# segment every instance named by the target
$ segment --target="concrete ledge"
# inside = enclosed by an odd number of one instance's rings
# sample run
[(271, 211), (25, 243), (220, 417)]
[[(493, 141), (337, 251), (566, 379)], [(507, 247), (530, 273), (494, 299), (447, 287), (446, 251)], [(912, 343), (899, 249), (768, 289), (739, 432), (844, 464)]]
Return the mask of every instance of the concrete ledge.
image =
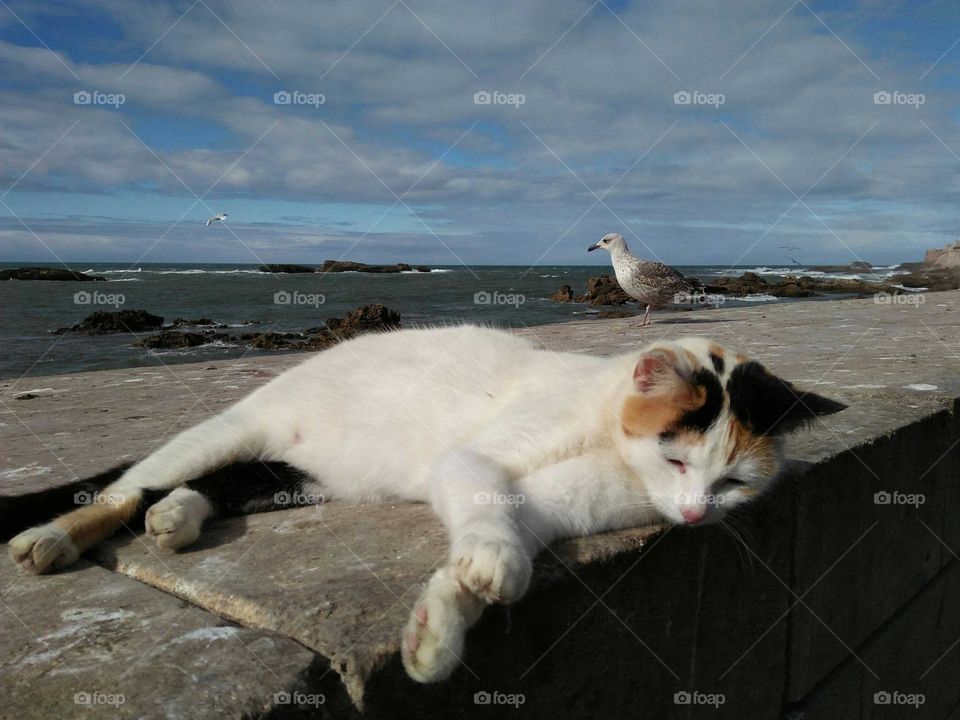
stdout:
[[(960, 292), (931, 294), (923, 306), (876, 305), (870, 300), (798, 303), (743, 310), (700, 311), (646, 330), (618, 320), (539, 327), (523, 331), (548, 347), (604, 354), (625, 351), (665, 336), (704, 334), (756, 356), (785, 377), (852, 405), (799, 437), (791, 445), (796, 471), (773, 494), (729, 525), (693, 531), (647, 528), (572, 541), (541, 555), (537, 585), (528, 598), (509, 611), (492, 607), (469, 636), (466, 664), (447, 684), (424, 688), (405, 679), (397, 655), (397, 635), (415, 596), (446, 548), (442, 529), (426, 508), (412, 505), (352, 507), (335, 504), (216, 522), (191, 551), (169, 556), (126, 535), (101, 548), (94, 558), (116, 578), (172, 603), (183, 597), (202, 612), (294, 644), (301, 689), (324, 693), (348, 715), (352, 699), (371, 717), (481, 716), (494, 711), (474, 704), (475, 692), (523, 693), (523, 714), (587, 717), (609, 714), (659, 718), (717, 716), (714, 707), (675, 704), (674, 692), (723, 694), (722, 717), (777, 718), (783, 701), (812, 703), (829, 678), (841, 678), (830, 692), (852, 694), (851, 658), (889, 631), (950, 568), (960, 537), (956, 522), (960, 434), (955, 403), (960, 394), (960, 336), (954, 318)], [(0, 495), (13, 496), (62, 483), (144, 455), (154, 444), (249, 391), (303, 357), (287, 356), (35, 379), (0, 384), (4, 418)], [(925, 496), (922, 506), (874, 504), (874, 494), (882, 491)], [(944, 585), (940, 626), (949, 630), (960, 596)], [(913, 663), (942, 648), (938, 645), (903, 656)], [(14, 400), (17, 392), (49, 387), (32, 400)], [(71, 583), (76, 573), (34, 581)], [(125, 630), (132, 639), (144, 633), (132, 621)], [(268, 714), (279, 717), (294, 709), (275, 705)]]

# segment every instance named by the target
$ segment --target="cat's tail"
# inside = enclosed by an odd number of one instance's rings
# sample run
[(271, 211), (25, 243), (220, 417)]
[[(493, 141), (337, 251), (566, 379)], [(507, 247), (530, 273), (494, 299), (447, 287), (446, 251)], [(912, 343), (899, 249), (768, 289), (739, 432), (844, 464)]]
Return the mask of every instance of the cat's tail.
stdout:
[(156, 497), (156, 491), (168, 491), (222, 467), (240, 461), (258, 459), (265, 453), (267, 437), (262, 423), (253, 422), (239, 405), (177, 435), (156, 451), (129, 468), (115, 481), (107, 485), (98, 493), (80, 494), (77, 508), (47, 524), (24, 531), (10, 541), (9, 550), (12, 558), (24, 568), (39, 573), (69, 565), (84, 551), (110, 536), (133, 519), (141, 509), (146, 495)]

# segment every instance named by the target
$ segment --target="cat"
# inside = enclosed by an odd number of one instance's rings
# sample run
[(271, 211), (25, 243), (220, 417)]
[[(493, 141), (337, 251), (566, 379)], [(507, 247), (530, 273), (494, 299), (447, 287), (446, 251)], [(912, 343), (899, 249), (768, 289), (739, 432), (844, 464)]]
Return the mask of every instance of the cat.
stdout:
[[(843, 410), (846, 405), (794, 387), (759, 364), (702, 337), (658, 342), (635, 352), (608, 357), (546, 351), (509, 332), (470, 325), (369, 334), (340, 344), (285, 372), (227, 410), (179, 434), (102, 490), (99, 500), (16, 536), (8, 544), (12, 559), (26, 570), (41, 573), (67, 566), (146, 507), (145, 527), (161, 548), (178, 549), (195, 542), (207, 517), (277, 507), (277, 495), (312, 494), (355, 503), (390, 499), (429, 502), (449, 530), (449, 560), (429, 579), (401, 635), (401, 656), (407, 672), (415, 681), (430, 682), (446, 679), (458, 666), (466, 632), (490, 603), (515, 603), (529, 587), (534, 555), (547, 544), (560, 539), (659, 522), (696, 526), (717, 521), (766, 490), (784, 466), (783, 435), (815, 418)], [(260, 463), (266, 469), (280, 462), (295, 469), (293, 478), (263, 471), (247, 481), (198, 480), (221, 467), (236, 462)]]

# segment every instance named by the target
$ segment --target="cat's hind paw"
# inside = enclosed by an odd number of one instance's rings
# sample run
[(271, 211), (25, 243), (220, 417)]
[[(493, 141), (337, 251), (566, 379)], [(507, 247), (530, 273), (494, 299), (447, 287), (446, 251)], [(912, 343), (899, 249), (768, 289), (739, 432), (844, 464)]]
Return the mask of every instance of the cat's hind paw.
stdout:
[(532, 563), (526, 552), (517, 544), (470, 534), (459, 540), (453, 548), (451, 561), (456, 579), (473, 593), (488, 603), (512, 603), (521, 598), (529, 587), (532, 571)]
[(79, 556), (79, 552), (66, 530), (51, 523), (29, 529), (9, 540), (8, 551), (13, 562), (26, 571), (39, 574), (66, 567), (75, 562)]
[(434, 575), (426, 589), (417, 601), (402, 634), (401, 643), (401, 655), (404, 667), (411, 678), (422, 683), (436, 682), (448, 678), (460, 663), (464, 648), (464, 640), (467, 629), (476, 621), (483, 607), (481, 601), (466, 592), (447, 570), (443, 569)]
[(210, 513), (211, 508), (205, 497), (196, 491), (188, 488), (178, 488), (149, 508), (146, 513), (145, 524), (147, 534), (153, 537), (159, 547), (174, 550), (190, 545), (197, 540), (200, 534), (203, 522)]

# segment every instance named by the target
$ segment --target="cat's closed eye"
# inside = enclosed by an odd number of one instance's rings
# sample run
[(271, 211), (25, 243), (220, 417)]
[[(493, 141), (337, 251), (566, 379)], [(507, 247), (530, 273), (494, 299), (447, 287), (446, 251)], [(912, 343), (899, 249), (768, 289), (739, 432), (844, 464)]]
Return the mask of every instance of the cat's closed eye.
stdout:
[(725, 478), (722, 482), (722, 488), (725, 489), (735, 489), (735, 488), (744, 486), (747, 484), (743, 481), (735, 478)]

